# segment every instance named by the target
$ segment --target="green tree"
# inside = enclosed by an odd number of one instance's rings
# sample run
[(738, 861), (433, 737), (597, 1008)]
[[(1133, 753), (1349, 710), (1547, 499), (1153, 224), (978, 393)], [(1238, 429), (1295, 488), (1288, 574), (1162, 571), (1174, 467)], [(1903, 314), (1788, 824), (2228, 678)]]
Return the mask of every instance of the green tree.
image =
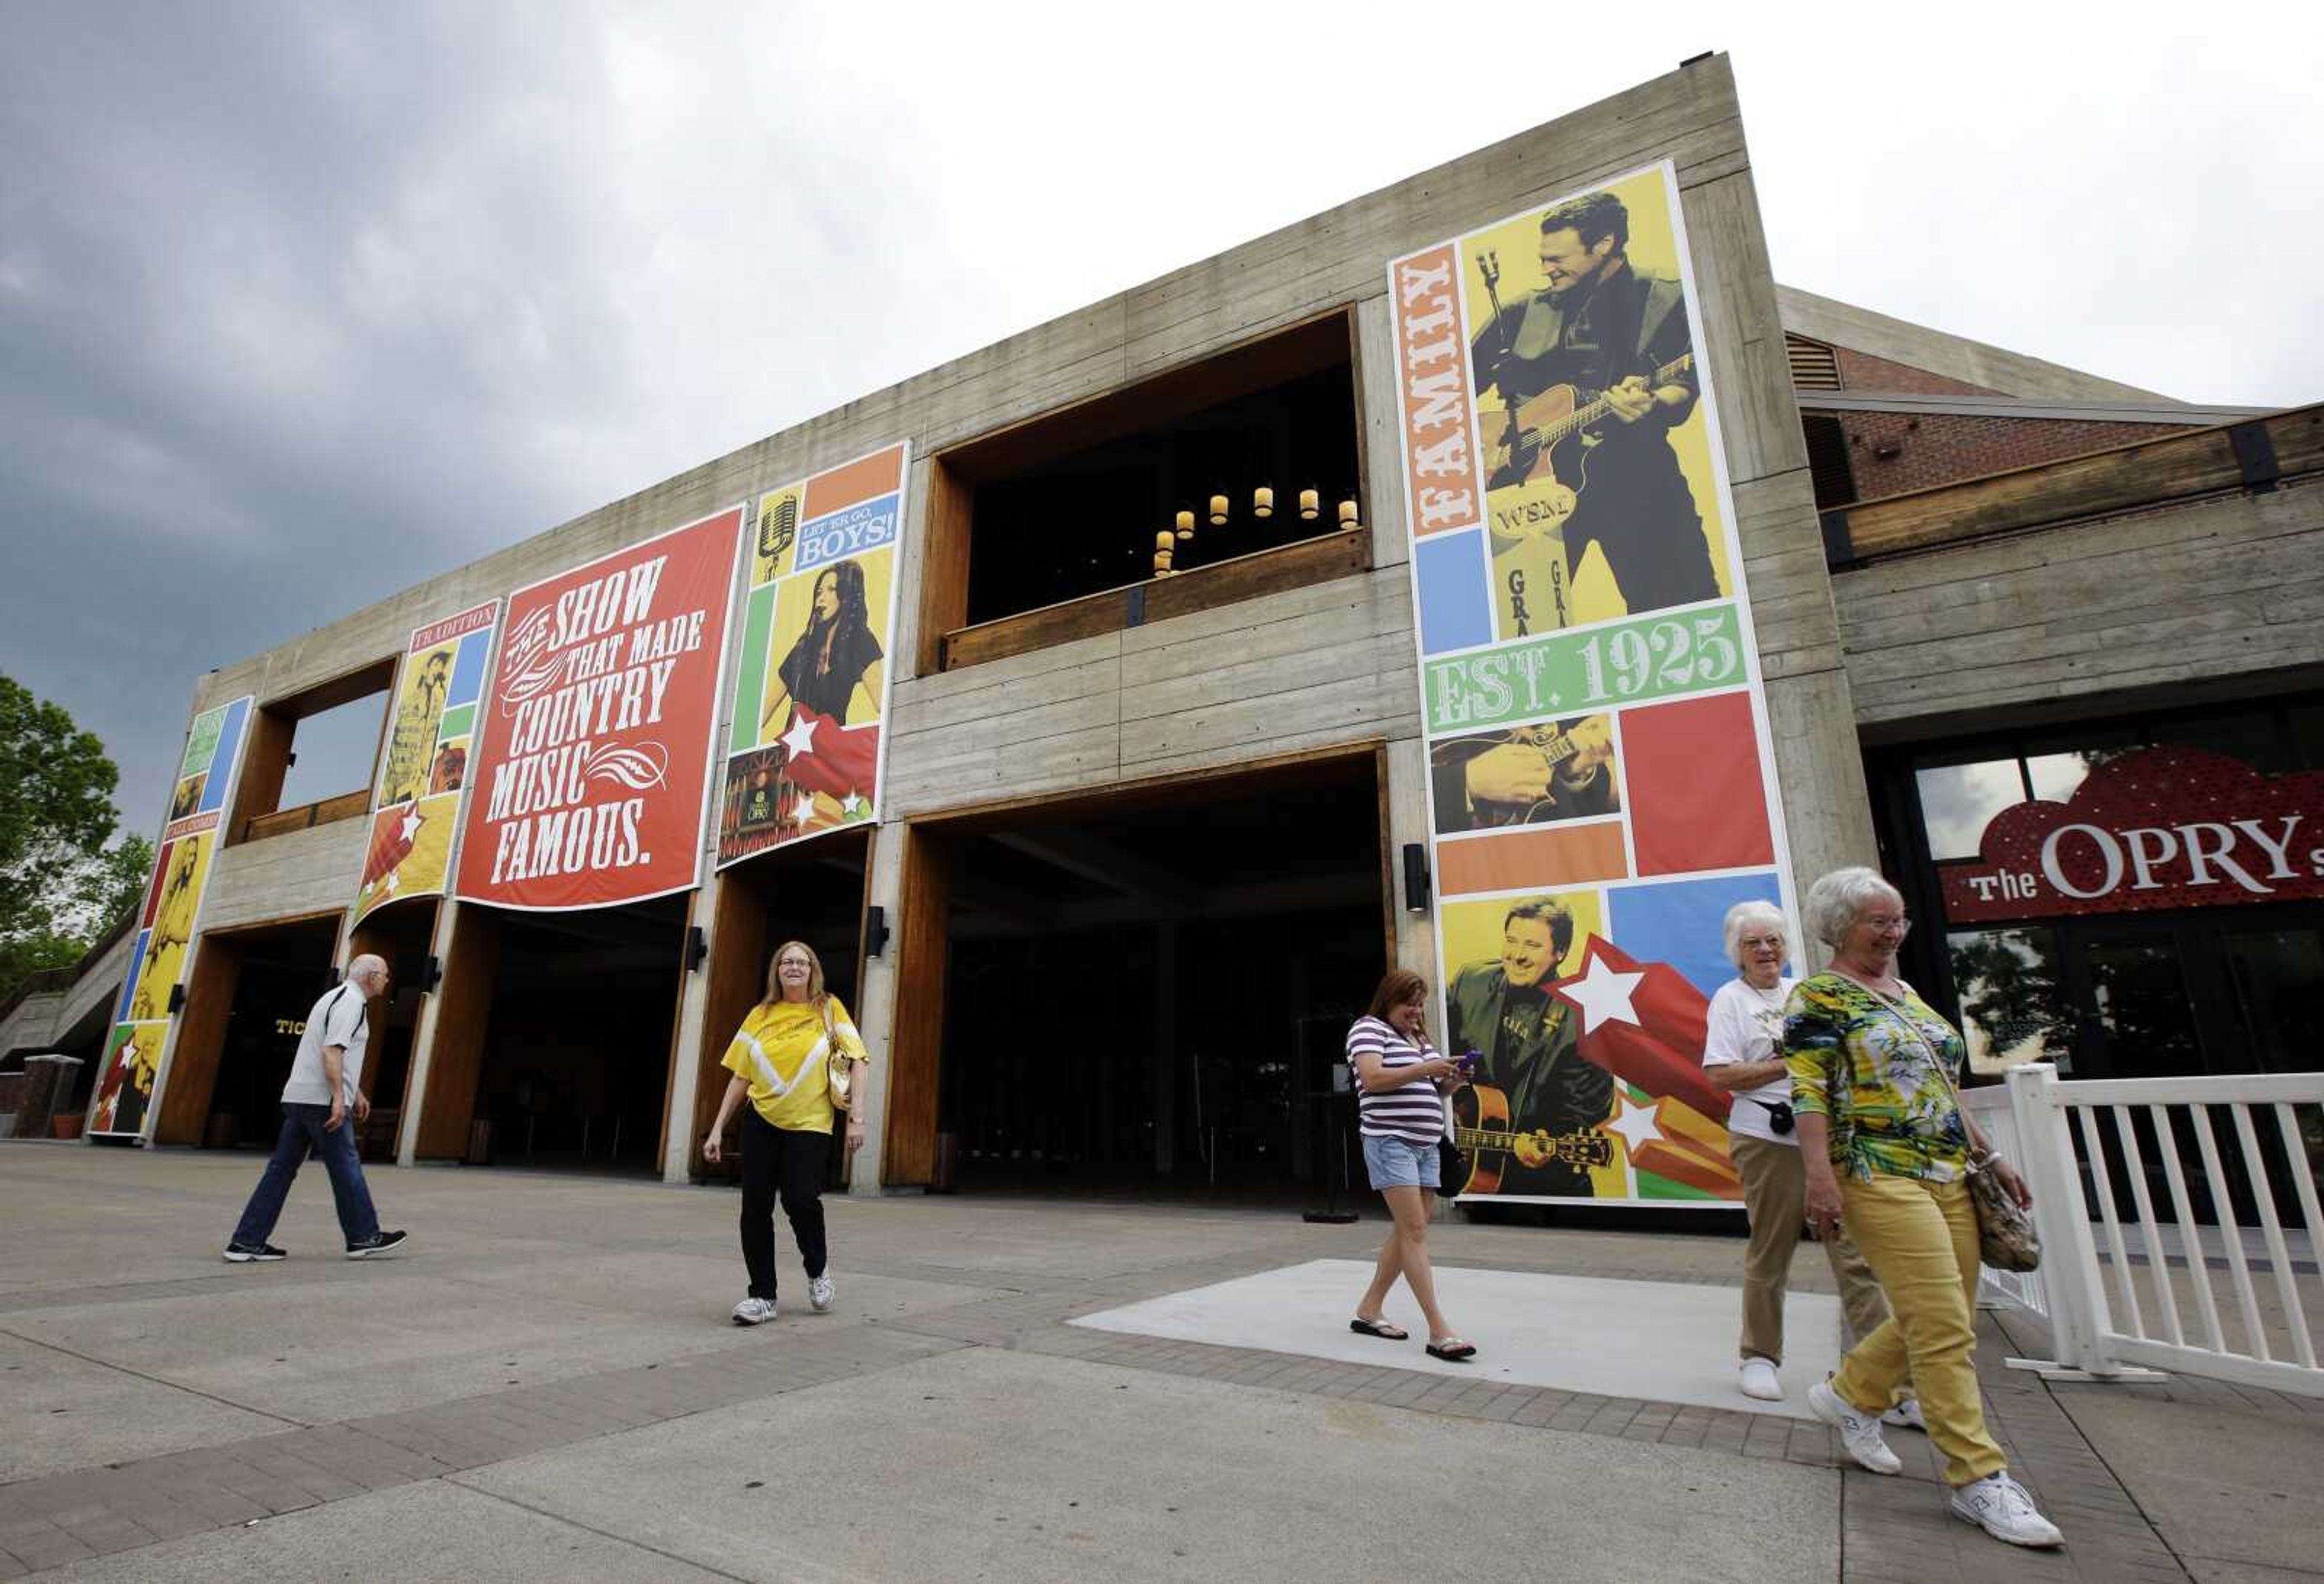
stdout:
[[(145, 876), (124, 881), (124, 868), (138, 857), (126, 843), (110, 854), (105, 850), (115, 829), (118, 813), (110, 799), (119, 775), (97, 736), (80, 729), (63, 707), (39, 700), (14, 679), (0, 674), (0, 996), (8, 992), (23, 974), (75, 960), (92, 936), (112, 924), (123, 896), (134, 901)], [(140, 838), (135, 842), (150, 869), (152, 848)]]

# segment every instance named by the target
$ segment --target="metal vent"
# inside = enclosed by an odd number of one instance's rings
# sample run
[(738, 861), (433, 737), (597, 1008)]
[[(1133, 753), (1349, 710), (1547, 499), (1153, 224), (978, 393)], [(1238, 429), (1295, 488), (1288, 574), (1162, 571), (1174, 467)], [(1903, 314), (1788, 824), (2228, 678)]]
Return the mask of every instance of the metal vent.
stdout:
[(1792, 382), (1796, 391), (1840, 391), (1842, 386), (1833, 347), (1786, 332), (1785, 342)]

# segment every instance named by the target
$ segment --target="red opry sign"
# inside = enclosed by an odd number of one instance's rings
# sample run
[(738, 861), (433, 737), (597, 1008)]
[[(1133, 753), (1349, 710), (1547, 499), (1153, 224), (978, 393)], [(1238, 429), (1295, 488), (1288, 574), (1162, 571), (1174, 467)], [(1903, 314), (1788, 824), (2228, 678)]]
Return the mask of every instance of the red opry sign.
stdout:
[(2324, 773), (2269, 778), (2234, 759), (2190, 749), (2160, 746), (2112, 760), (2094, 769), (2065, 804), (2035, 800), (2005, 809), (1986, 826), (1978, 858), (1940, 865), (1948, 921), (1967, 924), (2324, 898)]

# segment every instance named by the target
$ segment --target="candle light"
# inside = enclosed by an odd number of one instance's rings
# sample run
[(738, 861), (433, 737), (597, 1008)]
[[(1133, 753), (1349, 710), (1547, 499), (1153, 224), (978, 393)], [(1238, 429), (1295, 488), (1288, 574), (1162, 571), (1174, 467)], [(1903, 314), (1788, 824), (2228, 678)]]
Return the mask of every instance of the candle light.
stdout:
[(1155, 548), (1157, 552), (1168, 552), (1175, 547), (1175, 534), (1167, 529), (1157, 532)]
[(1191, 539), (1195, 531), (1194, 514), (1191, 510), (1182, 510), (1176, 513), (1176, 536), (1181, 539)]
[(1253, 509), (1255, 517), (1261, 520), (1270, 519), (1273, 511), (1273, 492), (1270, 486), (1261, 484), (1256, 487), (1254, 493)]
[(1312, 487), (1301, 490), (1299, 496), (1299, 513), (1302, 520), (1312, 521), (1317, 518), (1319, 511), (1319, 492)]
[(1209, 515), (1211, 523), (1214, 526), (1223, 526), (1229, 520), (1229, 498), (1222, 494), (1214, 494), (1210, 499)]
[(1339, 504), (1338, 512), (1339, 520), (1343, 527), (1352, 527), (1358, 524), (1358, 504), (1356, 501), (1350, 499), (1342, 501)]

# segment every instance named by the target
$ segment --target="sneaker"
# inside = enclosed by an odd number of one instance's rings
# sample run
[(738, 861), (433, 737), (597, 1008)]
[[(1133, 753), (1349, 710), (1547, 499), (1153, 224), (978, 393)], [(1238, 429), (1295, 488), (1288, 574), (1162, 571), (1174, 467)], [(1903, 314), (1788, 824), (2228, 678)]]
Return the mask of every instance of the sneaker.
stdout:
[(747, 1297), (735, 1306), (732, 1312), (733, 1321), (738, 1325), (750, 1326), (775, 1320), (778, 1313), (776, 1302), (772, 1300)]
[(236, 1263), (281, 1261), (288, 1256), (284, 1249), (267, 1243), (254, 1247), (230, 1241), (225, 1249), (223, 1257), (228, 1262)]
[(1897, 1403), (1880, 1417), (1884, 1425), (1913, 1429), (1926, 1435), (1927, 1427), (1920, 1402), (1915, 1398), (1907, 1398)]
[(2025, 1490), (2003, 1470), (1960, 1487), (1950, 1496), (1950, 1509), (1955, 1516), (1981, 1527), (1989, 1534), (2010, 1544), (2036, 1548), (2056, 1547), (2062, 1543), (2062, 1533), (2038, 1512)]
[(834, 1285), (826, 1274), (810, 1278), (810, 1302), (812, 1310), (817, 1313), (829, 1312), (834, 1303)]
[(1859, 1466), (1876, 1474), (1896, 1475), (1902, 1469), (1901, 1460), (1885, 1444), (1877, 1416), (1861, 1413), (1838, 1395), (1828, 1378), (1809, 1387), (1806, 1403), (1816, 1417), (1838, 1431), (1848, 1452)]
[(346, 1250), (346, 1257), (350, 1259), (358, 1259), (390, 1252), (401, 1247), (408, 1239), (408, 1232), (401, 1230), (382, 1230), (364, 1242), (348, 1244)]
[(1738, 1374), (1739, 1390), (1747, 1396), (1764, 1401), (1780, 1401), (1784, 1394), (1775, 1365), (1768, 1359), (1757, 1356), (1742, 1359)]

